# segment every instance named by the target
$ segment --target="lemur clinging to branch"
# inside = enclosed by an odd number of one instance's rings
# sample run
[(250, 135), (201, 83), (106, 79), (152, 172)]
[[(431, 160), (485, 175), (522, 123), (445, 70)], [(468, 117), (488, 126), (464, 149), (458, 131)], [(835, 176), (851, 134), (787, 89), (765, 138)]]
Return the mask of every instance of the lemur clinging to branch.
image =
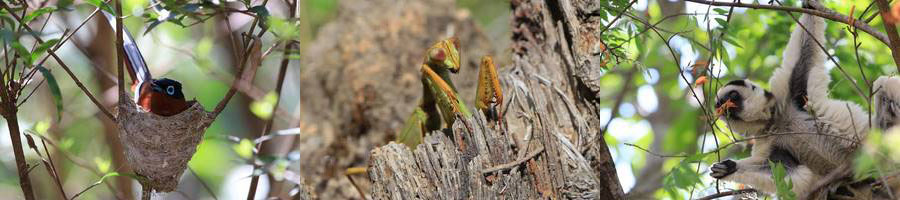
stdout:
[[(824, 44), (825, 21), (819, 17), (803, 14), (799, 19), (799, 25), (795, 27), (782, 57), (782, 63), (769, 80), (770, 92), (747, 80), (731, 81), (718, 91), (716, 107), (725, 109), (725, 114), (719, 117), (727, 122), (729, 129), (746, 137), (756, 138), (750, 157), (735, 161), (727, 160), (714, 164), (711, 168), (711, 177), (746, 184), (767, 193), (774, 193), (776, 189), (772, 176), (769, 160), (784, 165), (793, 184), (792, 190), (799, 196), (809, 195), (818, 181), (840, 166), (851, 163), (854, 153), (868, 133), (869, 121), (867, 113), (856, 103), (828, 98), (828, 88), (831, 78), (824, 66), (826, 56), (819, 44)], [(875, 82), (876, 116), (872, 122), (883, 128), (893, 125), (899, 107), (893, 104), (900, 97), (900, 78), (881, 77)]]

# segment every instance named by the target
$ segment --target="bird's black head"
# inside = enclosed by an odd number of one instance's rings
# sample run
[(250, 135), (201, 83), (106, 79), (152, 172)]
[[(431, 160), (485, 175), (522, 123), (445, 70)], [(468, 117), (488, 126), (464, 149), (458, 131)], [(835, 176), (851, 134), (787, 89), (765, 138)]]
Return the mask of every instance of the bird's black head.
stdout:
[(171, 79), (165, 78), (155, 79), (151, 82), (151, 87), (153, 91), (157, 92), (179, 99), (184, 100), (184, 95), (182, 91), (182, 86), (180, 82)]

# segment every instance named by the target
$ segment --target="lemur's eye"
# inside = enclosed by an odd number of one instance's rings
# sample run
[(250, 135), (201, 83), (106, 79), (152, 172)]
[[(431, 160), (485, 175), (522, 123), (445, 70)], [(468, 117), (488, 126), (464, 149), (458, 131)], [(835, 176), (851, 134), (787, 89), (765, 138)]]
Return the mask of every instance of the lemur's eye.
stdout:
[(175, 94), (175, 90), (174, 86), (167, 86), (166, 89), (166, 93), (169, 95), (173, 95)]

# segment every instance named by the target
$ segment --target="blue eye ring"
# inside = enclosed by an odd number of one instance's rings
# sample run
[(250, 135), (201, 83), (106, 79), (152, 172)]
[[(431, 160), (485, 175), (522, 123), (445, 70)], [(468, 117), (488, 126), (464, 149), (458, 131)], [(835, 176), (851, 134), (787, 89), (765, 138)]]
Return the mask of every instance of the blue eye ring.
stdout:
[(169, 95), (173, 95), (175, 94), (175, 90), (174, 86), (167, 86), (166, 89), (166, 93)]

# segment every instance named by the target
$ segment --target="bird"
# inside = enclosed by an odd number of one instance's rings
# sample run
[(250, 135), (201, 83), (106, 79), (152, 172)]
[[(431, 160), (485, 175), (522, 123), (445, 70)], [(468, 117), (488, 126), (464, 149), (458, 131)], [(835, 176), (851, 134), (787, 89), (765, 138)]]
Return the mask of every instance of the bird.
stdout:
[[(162, 116), (171, 116), (182, 112), (192, 106), (195, 101), (186, 101), (182, 89), (182, 84), (178, 81), (167, 78), (154, 79), (150, 73), (147, 65), (141, 53), (127, 28), (123, 27), (123, 51), (125, 58), (126, 68), (132, 81), (132, 89), (134, 92), (134, 100), (144, 111), (156, 114)], [(111, 28), (115, 29), (116, 17), (104, 10), (104, 14)]]

